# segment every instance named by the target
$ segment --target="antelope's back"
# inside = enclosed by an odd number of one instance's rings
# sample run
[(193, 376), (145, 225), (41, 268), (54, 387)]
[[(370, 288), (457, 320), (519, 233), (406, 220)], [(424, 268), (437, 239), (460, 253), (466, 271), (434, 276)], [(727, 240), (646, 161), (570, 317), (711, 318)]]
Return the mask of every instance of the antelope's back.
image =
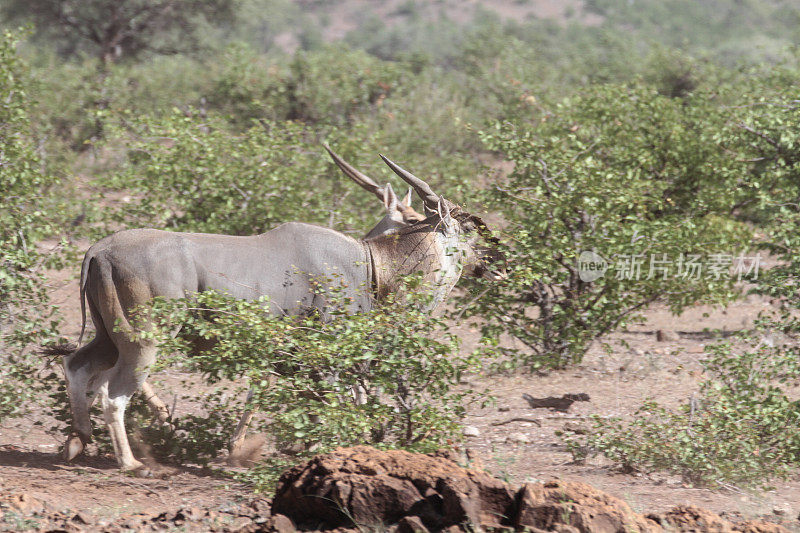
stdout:
[(160, 296), (179, 298), (210, 289), (240, 299), (253, 300), (265, 296), (269, 298), (272, 312), (292, 315), (304, 312), (310, 308), (323, 309), (328, 303), (318, 288), (332, 285), (343, 286), (345, 294), (351, 298), (350, 313), (370, 309), (370, 273), (369, 262), (363, 243), (333, 230), (305, 223), (286, 223), (262, 235), (246, 236), (172, 232), (150, 229), (124, 230), (97, 242), (87, 253), (87, 260), (95, 259), (108, 266), (116, 284), (149, 287), (149, 297)]

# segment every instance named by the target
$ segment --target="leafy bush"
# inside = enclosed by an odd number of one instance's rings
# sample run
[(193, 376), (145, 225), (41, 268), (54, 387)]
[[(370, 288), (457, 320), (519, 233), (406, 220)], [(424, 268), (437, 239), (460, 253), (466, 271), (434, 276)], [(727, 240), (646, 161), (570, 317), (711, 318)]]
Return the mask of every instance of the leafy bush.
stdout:
[(702, 385), (697, 397), (677, 409), (668, 409), (651, 400), (635, 412), (631, 420), (595, 418), (592, 432), (585, 438), (567, 437), (577, 458), (585, 457), (587, 450), (604, 454), (628, 471), (666, 471), (678, 474), (690, 483), (713, 487), (758, 485), (772, 478), (785, 478), (794, 472), (800, 457), (800, 401), (791, 399), (786, 388), (800, 377), (800, 349), (796, 343), (774, 345), (765, 335), (772, 337), (782, 324), (764, 320), (759, 330), (740, 339), (745, 348), (726, 341), (710, 348), (713, 354), (703, 365), (709, 377)]
[(67, 62), (53, 53), (38, 51), (30, 60), (34, 65), (32, 76), (35, 85), (31, 88), (38, 96), (31, 111), (31, 118), (41, 145), (40, 154), (49, 166), (61, 166), (72, 165), (72, 170), (93, 175), (98, 171), (95, 158), (105, 155), (98, 152), (107, 133), (106, 129), (119, 113), (152, 116), (167, 114), (173, 110), (205, 105), (203, 96), (212, 90), (214, 77), (208, 72), (217, 72), (226, 56), (214, 55), (201, 61), (187, 56), (159, 56), (143, 63), (112, 64), (100, 75), (91, 61)]
[[(634, 320), (647, 304), (661, 298), (676, 312), (698, 301), (724, 303), (735, 296), (732, 279), (725, 275), (688, 275), (682, 262), (692, 255), (734, 254), (748, 245), (750, 231), (729, 216), (745, 190), (737, 187), (746, 167), (719, 145), (732, 141), (719, 135), (726, 120), (706, 94), (687, 102), (658, 95), (652, 88), (640, 86), (605, 86), (592, 89), (551, 109), (524, 107), (517, 118), (480, 133), (487, 147), (515, 165), (509, 177), (497, 181), (483, 197), (490, 211), (499, 212), (508, 224), (503, 238), (510, 275), (501, 282), (478, 283), (473, 292), (481, 298), (465, 297), (463, 313), (482, 315), (484, 335), (496, 341), (505, 332), (522, 342), (529, 351), (501, 348), (514, 364), (560, 367), (580, 360), (594, 339)], [(595, 281), (582, 280), (577, 263), (580, 252), (596, 252), (606, 261), (610, 271)]]
[(720, 89), (720, 97), (728, 100), (728, 89), (736, 94), (726, 110), (727, 120), (718, 137), (726, 140), (726, 148), (743, 163), (738, 198), (733, 210), (740, 218), (756, 222), (764, 233), (760, 244), (782, 261), (753, 280), (753, 291), (771, 296), (779, 305), (778, 313), (760, 318), (755, 330), (743, 333), (738, 340), (711, 346), (712, 357), (703, 362), (708, 377), (694, 400), (673, 410), (650, 400), (629, 419), (595, 420), (593, 431), (587, 438), (566, 437), (578, 457), (590, 452), (601, 452), (628, 470), (661, 470), (675, 473), (692, 483), (715, 487), (734, 485), (757, 485), (793, 474), (800, 460), (800, 404), (792, 390), (800, 377), (800, 324), (796, 315), (800, 305), (797, 288), (800, 270), (796, 253), (800, 226), (800, 207), (788, 198), (798, 198), (800, 155), (797, 132), (784, 126), (796, 120), (799, 107), (789, 88), (798, 75), (795, 69), (776, 69), (768, 73), (748, 73), (748, 81)]
[[(248, 407), (268, 416), (261, 429), (273, 436), (280, 450), (301, 441), (317, 450), (363, 443), (416, 450), (431, 450), (458, 436), (458, 423), (465, 413), (465, 402), (476, 394), (456, 387), (463, 373), (477, 369), (478, 358), (459, 356), (457, 339), (446, 331), (446, 324), (426, 311), (427, 299), (419, 295), (418, 286), (412, 283), (406, 292), (371, 312), (352, 316), (344, 314), (343, 295), (334, 281), (325, 289), (333, 320), (324, 324), (317, 315), (290, 317), (272, 317), (265, 313), (264, 302), (247, 302), (208, 292), (183, 300), (156, 300), (152, 307), (141, 310), (138, 318), (155, 327), (142, 335), (156, 338), (163, 350), (193, 355), (190, 363), (214, 385), (224, 379), (249, 384), (253, 393)], [(195, 446), (197, 441), (209, 441), (192, 434), (191, 427), (178, 420), (184, 436), (172, 444), (177, 448)], [(215, 349), (196, 353), (196, 338), (214, 339)], [(184, 324), (180, 337), (170, 337), (176, 323)], [(231, 404), (220, 403), (227, 410)]]
[[(792, 65), (786, 67), (770, 69), (767, 73), (761, 70), (745, 71), (746, 80), (735, 91), (744, 95), (732, 107), (733, 111), (729, 127), (738, 133), (738, 141), (734, 147), (741, 159), (748, 162), (747, 181), (751, 184), (747, 194), (739, 204), (738, 209), (741, 217), (757, 225), (764, 233), (763, 244), (770, 254), (782, 260), (759, 278), (757, 290), (779, 300), (788, 309), (800, 309), (800, 299), (796, 290), (800, 263), (797, 252), (800, 247), (800, 206), (796, 200), (800, 195), (800, 132), (787, 125), (796, 123), (800, 117), (800, 103), (791, 87), (800, 81), (800, 67)], [(791, 320), (790, 315), (783, 320)]]
[(299, 51), (286, 60), (269, 60), (240, 45), (231, 45), (220, 61), (223, 66), (206, 98), (210, 106), (228, 116), (239, 126), (249, 125), (253, 119), (289, 120), (315, 124), (346, 126), (357, 122), (363, 117), (377, 112), (385, 100), (402, 86), (413, 86), (414, 77), (405, 64), (380, 60), (360, 50), (354, 50), (344, 46), (329, 46), (309, 51)]
[(231, 131), (223, 119), (199, 116), (193, 111), (186, 114), (177, 112), (164, 120), (137, 120), (126, 124), (131, 131), (121, 133), (122, 138), (134, 137), (129, 144), (129, 162), (126, 173), (112, 177), (109, 184), (131, 191), (133, 199), (126, 209), (118, 214), (125, 223), (138, 226), (151, 225), (187, 231), (239, 234), (260, 233), (281, 223), (293, 220), (351, 227), (362, 222), (376, 205), (365, 194), (344, 200), (355, 188), (335, 169), (321, 147), (317, 136), (301, 125), (289, 122), (256, 124), (239, 135)]
[(41, 363), (31, 357), (30, 346), (57, 335), (56, 325), (41, 272), (49, 258), (37, 252), (36, 241), (51, 231), (58, 220), (45, 212), (47, 188), (55, 183), (55, 179), (42, 173), (42, 164), (36, 152), (36, 142), (31, 135), (29, 115), (30, 104), (27, 89), (27, 72), (15, 53), (17, 38), (7, 31), (0, 36), (0, 122), (0, 204), (3, 208), (0, 212), (0, 349), (3, 355), (3, 363), (0, 369), (0, 420), (8, 416), (18, 414), (24, 409), (24, 403), (34, 391), (34, 369)]
[(59, 46), (59, 51), (66, 56), (93, 53), (106, 64), (124, 57), (131, 57), (148, 53), (172, 54), (179, 50), (195, 50), (201, 47), (201, 36), (207, 33), (211, 24), (220, 24), (231, 20), (235, 4), (230, 0), (197, 1), (193, 0), (167, 1), (152, 0), (127, 2), (123, 4), (117, 2), (95, 1), (90, 2), (67, 0), (52, 2), (45, 0), (10, 0), (1, 6), (0, 13), (5, 19), (24, 23), (35, 22), (40, 36)]
[(289, 104), (288, 119), (341, 125), (351, 122), (356, 113), (371, 111), (397, 87), (405, 73), (398, 64), (379, 60), (361, 51), (355, 51), (339, 46), (330, 46), (318, 51), (298, 53), (290, 65)]
[(251, 125), (254, 119), (278, 120), (286, 118), (289, 113), (289, 106), (288, 67), (277, 62), (267, 63), (264, 57), (258, 55), (250, 49), (241, 45), (230, 45), (222, 58), (222, 70), (215, 78), (211, 89), (206, 96), (209, 106), (228, 117), (232, 123), (244, 128)]
[[(132, 118), (122, 114), (123, 129), (118, 128), (107, 143), (111, 146), (126, 143), (128, 156), (125, 169), (105, 179), (105, 185), (126, 190), (131, 200), (124, 208), (105, 215), (128, 226), (155, 226), (179, 230), (247, 235), (265, 231), (281, 223), (294, 220), (321, 224), (348, 232), (362, 233), (381, 216), (381, 205), (370, 195), (341, 174), (321, 147), (321, 140), (327, 138), (341, 155), (381, 183), (400, 181), (377, 156), (388, 145), (391, 150), (403, 153), (403, 164), (424, 176), (437, 190), (460, 197), (473, 193), (463, 176), (475, 172), (476, 164), (468, 157), (439, 158), (441, 145), (423, 143), (412, 133), (417, 124), (387, 124), (380, 120), (359, 123), (346, 131), (324, 128), (314, 129), (296, 122), (276, 122), (263, 120), (242, 131), (218, 116), (192, 109), (185, 112), (175, 111), (165, 119)], [(442, 143), (469, 143), (466, 139), (446, 135), (454, 130), (468, 137), (465, 125), (459, 125), (455, 110), (445, 106), (439, 110), (450, 122), (437, 128)]]

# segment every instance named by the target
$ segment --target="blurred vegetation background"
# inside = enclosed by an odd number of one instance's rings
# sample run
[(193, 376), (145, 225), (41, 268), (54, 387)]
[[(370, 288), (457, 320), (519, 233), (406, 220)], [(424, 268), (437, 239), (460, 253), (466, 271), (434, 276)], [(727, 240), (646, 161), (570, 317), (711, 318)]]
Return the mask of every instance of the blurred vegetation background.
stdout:
[[(177, 230), (253, 234), (290, 220), (314, 221), (360, 237), (382, 211), (373, 198), (344, 180), (319, 146), (324, 140), (366, 174), (403, 190), (375, 154), (387, 154), (497, 227), (510, 264), (508, 280), (495, 285), (464, 281), (457, 320), (475, 316), (505, 368), (559, 368), (578, 362), (594, 340), (633, 321), (651, 301), (666, 302), (675, 313), (699, 301), (726, 304), (740, 293), (730, 280), (623, 283), (610, 277), (593, 284), (577, 281), (574, 265), (579, 251), (592, 248), (606, 255), (658, 252), (670, 254), (767, 249), (782, 261), (758, 288), (797, 308), (786, 286), (796, 286), (800, 175), (799, 80), (800, 5), (790, 0), (417, 0), (123, 0), (7, 0), (0, 4), (0, 25), (4, 32), (0, 58), (0, 243), (0, 332), (7, 354), (17, 362), (0, 381), (0, 415), (16, 413), (20, 392), (31, 391), (31, 346), (57, 336), (57, 323), (49, 322), (42, 266), (57, 259), (36, 242), (46, 239), (68, 252), (75, 239), (94, 239), (120, 228), (150, 226)], [(522, 342), (514, 350), (498, 341), (506, 334)], [(781, 457), (791, 464), (800, 455), (795, 448)]]

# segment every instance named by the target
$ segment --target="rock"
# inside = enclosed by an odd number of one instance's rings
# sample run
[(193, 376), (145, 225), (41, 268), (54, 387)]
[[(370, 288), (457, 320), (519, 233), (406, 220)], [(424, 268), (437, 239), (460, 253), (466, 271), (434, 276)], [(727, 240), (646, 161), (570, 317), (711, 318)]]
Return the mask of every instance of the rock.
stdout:
[(258, 524), (251, 522), (239, 528), (229, 527), (225, 528), (226, 533), (253, 533), (272, 532), (276, 530), (268, 528)]
[(22, 493), (20, 494), (12, 494), (7, 500), (8, 505), (13, 509), (21, 513), (30, 514), (41, 512), (44, 508), (43, 503), (26, 493)]
[(273, 531), (277, 533), (292, 533), (297, 531), (294, 524), (291, 519), (284, 515), (281, 514), (277, 514), (272, 516), (268, 522), (269, 526), (267, 529)]
[(766, 522), (747, 521), (735, 527), (735, 531), (743, 533), (790, 533), (787, 529), (777, 524)]
[(246, 506), (247, 511), (240, 514), (251, 517), (254, 525), (262, 526), (257, 530), (268, 530), (273, 518), (271, 512), (271, 500), (261, 498), (250, 501)]
[(71, 519), (71, 521), (77, 524), (87, 525), (92, 523), (92, 518), (83, 512), (79, 511)]
[(531, 408), (546, 408), (562, 412), (568, 412), (572, 404), (576, 402), (586, 402), (590, 401), (589, 395), (585, 393), (571, 393), (565, 394), (560, 397), (535, 398), (525, 392), (521, 395), (528, 403)]
[(625, 502), (582, 483), (556, 480), (540, 484), (525, 484), (517, 494), (518, 510), (515, 521), (516, 528), (536, 528), (549, 531), (561, 531), (565, 533), (611, 533), (634, 532), (654, 532), (662, 530), (657, 525), (631, 510)]
[(655, 515), (648, 515), (648, 518), (654, 521), (667, 530), (688, 531), (696, 531), (720, 533), (729, 533), (734, 531), (732, 524), (713, 512), (693, 506), (687, 505), (683, 505), (674, 508), (664, 513)]
[(574, 422), (568, 422), (563, 427), (564, 431), (579, 435), (584, 435), (590, 433), (590, 429), (586, 426), (582, 424)]
[(772, 511), (776, 516), (784, 517), (793, 515), (793, 509), (789, 504), (784, 502), (784, 503), (775, 506)]
[(530, 438), (526, 435), (522, 433), (516, 432), (507, 436), (506, 441), (511, 443), (518, 444), (526, 444), (530, 442)]
[(668, 342), (680, 340), (680, 336), (675, 332), (667, 330), (662, 330), (660, 329), (656, 331), (656, 340), (659, 342)]
[(187, 520), (196, 521), (201, 520), (205, 516), (205, 512), (201, 509), (197, 507), (191, 507), (187, 509), (183, 509), (183, 513)]
[(428, 454), (431, 457), (447, 459), (447, 460), (458, 463), (461, 459), (461, 455), (457, 450), (450, 448), (440, 448)]
[(485, 469), (483, 461), (477, 452), (469, 448), (465, 449), (465, 454), (467, 461), (466, 466), (472, 469), (481, 471)]
[(478, 428), (474, 426), (465, 426), (462, 432), (464, 436), (469, 437), (476, 437), (480, 436), (480, 432)]
[(364, 445), (352, 448), (342, 448), (314, 458), (306, 464), (291, 469), (280, 477), (271, 512), (288, 515), (300, 526), (307, 524), (314, 527), (351, 527), (355, 524), (393, 524), (408, 516), (418, 516), (426, 528), (439, 530), (466, 522), (484, 527), (502, 527), (513, 510), (514, 494), (506, 484), (486, 473), (463, 468), (451, 459), (396, 450), (380, 451)]
[(429, 531), (422, 522), (420, 518), (416, 516), (408, 516), (401, 519), (398, 523), (395, 533), (428, 533)]
[(677, 506), (664, 514), (648, 515), (648, 519), (652, 520), (668, 531), (691, 531), (715, 533), (731, 533), (735, 532), (748, 533), (788, 533), (788, 530), (777, 524), (762, 522), (750, 521), (739, 524), (731, 523), (713, 512), (693, 506)]

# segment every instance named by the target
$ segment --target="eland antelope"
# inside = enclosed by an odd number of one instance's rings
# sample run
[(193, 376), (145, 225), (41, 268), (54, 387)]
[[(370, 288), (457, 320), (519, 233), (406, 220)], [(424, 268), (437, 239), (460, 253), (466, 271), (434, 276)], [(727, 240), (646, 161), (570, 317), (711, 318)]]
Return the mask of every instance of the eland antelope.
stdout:
[[(399, 229), (424, 220), (424, 216), (412, 208), (412, 194), (413, 190), (410, 186), (406, 195), (403, 199), (399, 199), (388, 182), (385, 187), (378, 186), (375, 181), (348, 163), (330, 148), (327, 144), (323, 144), (334, 162), (345, 175), (367, 191), (375, 195), (383, 204), (387, 214), (365, 235), (364, 240), (395, 232)], [(163, 424), (169, 423), (170, 413), (168, 408), (146, 381), (141, 385), (141, 391), (154, 416)], [(229, 443), (230, 458), (236, 457), (245, 440), (246, 432), (253, 415), (252, 411), (246, 410), (242, 415), (241, 419)]]
[(245, 236), (170, 232), (152, 229), (123, 230), (98, 241), (86, 252), (81, 271), (80, 292), (82, 312), (88, 306), (97, 333), (92, 341), (64, 357), (64, 366), (73, 421), (72, 432), (65, 445), (64, 454), (69, 461), (81, 453), (92, 435), (87, 391), (97, 390), (118, 463), (123, 470), (135, 470), (144, 467), (132, 454), (124, 425), (124, 413), (131, 396), (145, 383), (149, 368), (156, 359), (157, 347), (151, 340), (136, 337), (130, 311), (155, 297), (180, 298), (211, 289), (241, 299), (268, 297), (269, 313), (296, 315), (313, 308), (324, 312), (325, 297), (316, 290), (314, 280), (335, 274), (349, 298), (348, 312), (363, 312), (399, 288), (404, 275), (421, 272), (433, 292), (433, 306), (444, 300), (464, 271), (476, 275), (486, 275), (489, 251), (478, 244), (481, 237), (492, 240), (482, 220), (435, 194), (428, 184), (381, 155), (384, 162), (422, 198), (425, 216), (410, 212), (410, 204), (398, 200), (388, 185), (384, 190), (329, 151), (339, 167), (354, 180), (383, 199), (388, 211), (386, 226), (360, 241), (328, 228), (297, 222), (285, 223), (261, 235)]

